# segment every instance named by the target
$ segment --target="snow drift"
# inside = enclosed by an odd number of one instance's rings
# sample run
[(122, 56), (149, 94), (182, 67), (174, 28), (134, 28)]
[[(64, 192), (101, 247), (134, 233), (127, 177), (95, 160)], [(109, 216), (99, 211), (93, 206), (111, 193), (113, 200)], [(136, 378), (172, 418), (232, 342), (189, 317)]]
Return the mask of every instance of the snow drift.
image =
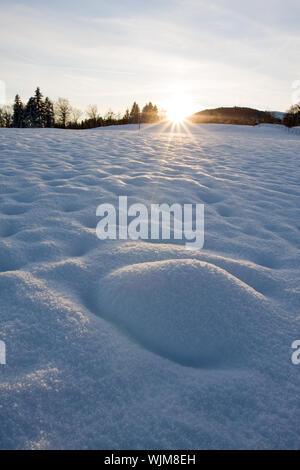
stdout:
[(100, 308), (105, 317), (124, 327), (139, 341), (151, 350), (166, 357), (186, 365), (207, 367), (247, 365), (254, 351), (255, 344), (268, 319), (262, 295), (224, 270), (212, 264), (191, 259), (179, 260), (181, 259), (129, 265), (110, 273), (101, 283), (99, 294), (99, 302)]

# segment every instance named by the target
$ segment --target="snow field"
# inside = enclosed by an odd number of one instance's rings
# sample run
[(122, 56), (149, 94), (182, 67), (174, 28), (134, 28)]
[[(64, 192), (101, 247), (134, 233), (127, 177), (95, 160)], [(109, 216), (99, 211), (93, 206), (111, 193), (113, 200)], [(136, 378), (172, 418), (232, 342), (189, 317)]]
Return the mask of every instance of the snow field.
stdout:
[[(0, 293), (0, 337), (7, 345), (7, 365), (0, 367), (0, 448), (135, 448), (299, 448), (299, 369), (291, 364), (291, 344), (299, 335), (300, 292), (299, 287), (299, 138), (285, 132), (282, 126), (239, 127), (195, 124), (188, 132), (146, 126), (139, 131), (133, 126), (82, 131), (0, 129)], [(117, 204), (119, 195), (127, 195), (130, 203), (205, 203), (205, 245), (202, 251), (187, 251), (181, 241), (160, 242), (100, 241), (96, 236), (96, 207), (103, 202)]]

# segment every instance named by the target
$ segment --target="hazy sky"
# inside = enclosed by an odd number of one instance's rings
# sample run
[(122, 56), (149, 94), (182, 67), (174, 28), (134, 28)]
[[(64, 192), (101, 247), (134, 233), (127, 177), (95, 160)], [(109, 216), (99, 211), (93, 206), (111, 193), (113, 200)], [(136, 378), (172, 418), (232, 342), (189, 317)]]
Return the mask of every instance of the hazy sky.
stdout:
[(58, 96), (68, 97), (73, 105), (85, 109), (88, 104), (97, 104), (102, 114), (110, 107), (115, 111), (122, 111), (135, 100), (141, 105), (150, 100), (165, 108), (175, 90), (181, 90), (191, 98), (193, 112), (209, 107), (239, 105), (272, 110), (285, 110), (292, 104), (292, 83), (300, 79), (300, 0), (253, 0), (246, 2), (239, 0), (135, 0), (110, 1), (92, 0), (28, 0), (21, 2), (0, 0), (0, 80), (5, 81), (8, 101), (18, 92), (24, 100), (31, 95), (38, 84), (43, 93), (56, 100)]

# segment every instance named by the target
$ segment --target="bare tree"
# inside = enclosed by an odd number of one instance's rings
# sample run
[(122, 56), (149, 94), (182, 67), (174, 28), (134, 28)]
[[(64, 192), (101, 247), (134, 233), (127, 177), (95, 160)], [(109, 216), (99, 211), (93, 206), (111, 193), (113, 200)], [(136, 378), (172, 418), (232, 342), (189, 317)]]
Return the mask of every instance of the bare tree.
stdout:
[(96, 126), (97, 120), (99, 117), (97, 105), (89, 105), (87, 109), (86, 113), (89, 119), (92, 120), (94, 126)]
[(71, 113), (71, 106), (68, 100), (60, 97), (56, 103), (55, 104), (55, 110), (56, 118), (59, 124), (60, 124), (64, 129), (69, 121)]
[(158, 117), (160, 122), (161, 121), (165, 121), (167, 118), (167, 111), (163, 109), (162, 108), (159, 112)]
[(13, 117), (13, 107), (8, 105), (4, 105), (0, 110), (0, 127), (12, 127)]
[(79, 120), (83, 113), (82, 112), (80, 109), (73, 107), (71, 109), (71, 115), (72, 121), (76, 124), (77, 124)]
[(283, 120), (283, 124), (290, 128), (292, 127), (299, 126), (300, 124), (300, 103), (292, 106), (285, 114)]
[(112, 109), (110, 107), (105, 116), (105, 120), (111, 121), (116, 118), (116, 116)]

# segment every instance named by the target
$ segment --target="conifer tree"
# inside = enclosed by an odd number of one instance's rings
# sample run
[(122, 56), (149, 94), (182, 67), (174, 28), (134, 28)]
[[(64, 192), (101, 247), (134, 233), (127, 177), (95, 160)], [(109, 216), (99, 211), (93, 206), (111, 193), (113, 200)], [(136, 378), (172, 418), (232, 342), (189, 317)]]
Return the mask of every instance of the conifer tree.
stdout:
[(34, 125), (35, 121), (36, 111), (35, 101), (33, 97), (30, 97), (26, 105), (25, 112), (25, 127), (30, 128), (35, 127)]
[(54, 111), (54, 106), (50, 99), (47, 96), (43, 104), (43, 127), (52, 128), (53, 128), (55, 124)]
[(37, 87), (34, 97), (34, 102), (35, 104), (33, 114), (33, 127), (43, 127), (43, 115), (44, 109), (43, 96), (41, 92), (39, 87)]
[(19, 95), (17, 94), (15, 98), (15, 100), (13, 108), (13, 121), (12, 126), (16, 128), (20, 128), (24, 127), (24, 106), (21, 100)]
[(130, 123), (138, 123), (140, 119), (140, 110), (139, 105), (135, 102), (134, 101), (130, 114)]
[(142, 112), (142, 122), (149, 123), (153, 123), (158, 121), (159, 120), (158, 109), (156, 105), (154, 105), (150, 102), (144, 106)]
[(124, 123), (128, 124), (130, 121), (130, 113), (128, 108), (127, 108), (123, 117), (123, 119)]

